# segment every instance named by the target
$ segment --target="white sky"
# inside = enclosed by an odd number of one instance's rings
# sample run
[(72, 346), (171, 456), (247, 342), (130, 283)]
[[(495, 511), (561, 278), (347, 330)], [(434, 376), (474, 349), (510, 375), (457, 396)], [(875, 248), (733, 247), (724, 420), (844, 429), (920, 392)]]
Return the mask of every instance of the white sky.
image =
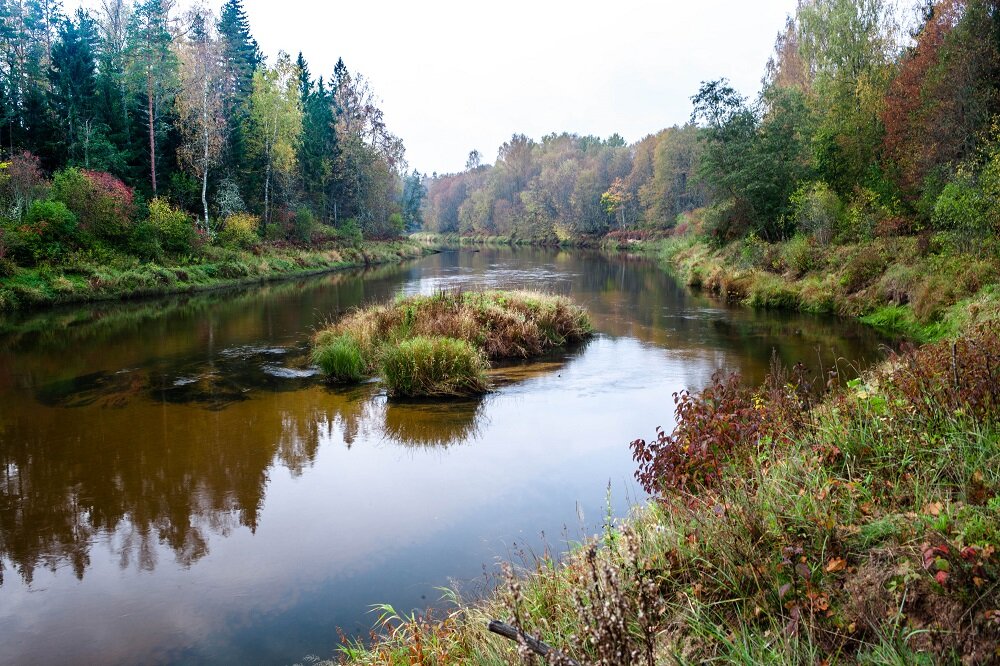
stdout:
[[(410, 166), (427, 173), (461, 171), (470, 150), (478, 148), (486, 162), (493, 163), (499, 146), (516, 131), (538, 139), (546, 133), (566, 131), (605, 137), (617, 131), (631, 143), (650, 133), (687, 120), (691, 110), (690, 99), (702, 81), (727, 76), (744, 95), (756, 94), (776, 35), (797, 0), (634, 0), (602, 1), (532, 0), (403, 2), (396, 0), (349, 2), (303, 0), (244, 0), (253, 33), (271, 62), (280, 48), (294, 55), (302, 50), (314, 75), (330, 75), (339, 56), (351, 71), (364, 73), (381, 99), (389, 130), (403, 138)], [(222, 0), (207, 0), (217, 12)], [(67, 10), (81, 1), (67, 0)]]

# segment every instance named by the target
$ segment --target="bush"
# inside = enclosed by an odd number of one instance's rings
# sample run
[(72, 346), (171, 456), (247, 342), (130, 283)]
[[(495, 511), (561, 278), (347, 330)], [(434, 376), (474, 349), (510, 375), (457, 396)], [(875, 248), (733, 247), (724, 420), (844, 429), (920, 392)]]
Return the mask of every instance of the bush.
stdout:
[(841, 225), (841, 239), (848, 241), (868, 241), (874, 238), (876, 230), (886, 215), (886, 211), (880, 206), (877, 193), (868, 189), (860, 189), (853, 197), (847, 207)]
[(38, 157), (26, 151), (15, 155), (7, 162), (0, 162), (0, 207), (11, 211), (14, 220), (20, 221), (30, 205), (35, 201), (45, 198), (48, 185)]
[(295, 240), (305, 243), (310, 242), (313, 229), (315, 225), (315, 219), (311, 210), (303, 207), (298, 209), (295, 214), (292, 225), (293, 227), (292, 231)]
[(702, 232), (708, 242), (716, 247), (720, 247), (735, 239), (742, 237), (749, 225), (749, 216), (745, 206), (735, 199), (728, 199), (717, 204), (705, 208), (702, 217)]
[(489, 389), (485, 371), (488, 365), (482, 353), (466, 341), (443, 337), (416, 337), (387, 348), (382, 360), (381, 375), (390, 395), (406, 397), (425, 396), (470, 396), (483, 394)]
[(842, 284), (848, 293), (854, 293), (870, 285), (884, 273), (888, 265), (887, 259), (878, 248), (870, 247), (865, 247), (852, 257), (846, 265), (842, 278)]
[(343, 238), (354, 244), (359, 243), (362, 239), (362, 233), (361, 228), (358, 222), (355, 218), (348, 218), (343, 220), (338, 227), (338, 231)]
[(320, 366), (323, 372), (336, 382), (355, 383), (364, 379), (367, 375), (367, 365), (360, 346), (355, 338), (348, 334), (343, 334), (324, 341), (323, 345), (316, 348), (313, 353), (313, 362)]
[(395, 236), (401, 236), (405, 229), (405, 222), (401, 213), (396, 212), (389, 215), (389, 223), (391, 231)]
[(165, 199), (155, 198), (149, 204), (149, 211), (148, 224), (155, 232), (163, 249), (170, 254), (183, 254), (191, 252), (196, 240), (196, 232), (194, 224), (187, 214), (171, 206)]
[(26, 255), (19, 258), (28, 262), (35, 262), (60, 258), (73, 249), (77, 243), (78, 229), (77, 218), (62, 202), (46, 200), (33, 202), (26, 213), (24, 224), (16, 229), (20, 237), (22, 250)]
[(134, 195), (132, 190), (116, 177), (108, 173), (68, 168), (55, 174), (51, 192), (52, 199), (63, 203), (77, 216), (81, 229), (101, 239), (117, 241), (126, 239), (132, 231), (132, 218), (134, 214)]
[(784, 245), (782, 253), (785, 264), (799, 277), (817, 268), (819, 263), (814, 239), (803, 235), (796, 235)]
[(676, 425), (671, 434), (658, 427), (655, 440), (637, 439), (631, 443), (634, 458), (639, 465), (635, 476), (649, 494), (656, 495), (672, 490), (696, 491), (712, 486), (720, 480), (729, 465), (739, 462), (743, 454), (765, 442), (774, 444), (796, 432), (803, 426), (810, 404), (811, 385), (806, 381), (804, 368), (798, 364), (789, 374), (773, 359), (771, 370), (763, 386), (756, 392), (744, 384), (738, 373), (727, 374), (720, 370), (715, 373), (709, 386), (696, 394), (686, 390), (674, 394)]
[(146, 261), (154, 261), (162, 259), (163, 249), (156, 229), (148, 219), (139, 222), (134, 226), (128, 242), (129, 252)]
[(813, 236), (819, 243), (826, 244), (832, 240), (835, 231), (838, 227), (843, 210), (843, 205), (836, 193), (823, 180), (819, 182), (803, 185), (791, 196), (790, 201), (792, 207), (794, 220), (798, 229)]
[(219, 240), (222, 245), (228, 247), (248, 249), (256, 245), (259, 240), (258, 232), (260, 221), (258, 217), (247, 213), (237, 213), (226, 218), (223, 229), (219, 235)]
[(960, 170), (958, 174), (944, 187), (934, 206), (932, 221), (936, 228), (956, 232), (961, 238), (962, 249), (969, 251), (975, 250), (976, 240), (988, 234), (990, 230), (989, 218), (990, 210), (990, 202), (968, 171)]

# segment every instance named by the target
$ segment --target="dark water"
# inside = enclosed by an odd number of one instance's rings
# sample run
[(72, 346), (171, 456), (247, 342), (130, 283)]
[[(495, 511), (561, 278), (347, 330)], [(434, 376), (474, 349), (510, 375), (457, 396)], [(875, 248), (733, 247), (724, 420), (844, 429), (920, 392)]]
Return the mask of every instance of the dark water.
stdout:
[[(330, 657), (337, 644), (337, 628), (364, 634), (374, 620), (370, 605), (387, 601), (403, 612), (435, 603), (452, 578), (474, 592), (485, 568), (520, 549), (563, 548), (567, 540), (599, 528), (608, 510), (620, 516), (643, 497), (633, 481), (629, 441), (672, 423), (672, 391), (703, 385), (718, 366), (742, 370), (752, 381), (762, 378), (774, 350), (786, 363), (865, 362), (878, 357), (879, 339), (848, 322), (726, 308), (689, 294), (649, 262), (578, 252), (527, 250), (445, 252), (401, 267), (337, 274), (243, 291), (51, 312), (0, 324), (0, 663), (291, 663), (310, 653)], [(598, 335), (586, 345), (537, 363), (497, 369), (500, 390), (481, 401), (452, 404), (390, 404), (371, 384), (351, 389), (328, 388), (307, 364), (307, 338), (320, 323), (353, 306), (411, 293), (484, 287), (530, 287), (569, 294), (590, 309)]]

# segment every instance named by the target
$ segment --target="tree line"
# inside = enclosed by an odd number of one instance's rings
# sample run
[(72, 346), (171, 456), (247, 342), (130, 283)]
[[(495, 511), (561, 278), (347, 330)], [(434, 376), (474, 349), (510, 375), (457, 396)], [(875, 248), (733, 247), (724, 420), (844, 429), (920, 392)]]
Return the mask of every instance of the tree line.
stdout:
[(495, 164), (483, 166), (475, 152), (462, 173), (434, 177), (428, 183), (425, 226), (433, 231), (530, 236), (601, 235), (617, 229), (668, 229), (687, 224), (718, 244), (749, 237), (774, 242), (800, 234), (819, 242), (860, 241), (877, 236), (943, 231), (976, 246), (1000, 229), (1000, 4), (993, 0), (924, 0), (902, 8), (887, 0), (802, 0), (779, 33), (757, 97), (743, 97), (725, 78), (703, 83), (692, 98), (693, 112), (688, 124), (672, 127), (627, 147), (618, 135), (606, 140), (569, 134), (547, 136), (537, 142), (518, 134), (501, 147)]
[(407, 174), (403, 142), (388, 130), (375, 93), (364, 75), (349, 71), (341, 59), (329, 76), (314, 76), (301, 52), (296, 59), (283, 51), (269, 64), (253, 37), (241, 0), (225, 0), (217, 16), (204, 5), (179, 13), (170, 0), (103, 0), (95, 12), (79, 9), (68, 17), (58, 0), (0, 0), (0, 250), (22, 263), (55, 259), (75, 249), (94, 248), (155, 255), (174, 246), (181, 250), (220, 238), (243, 245), (265, 238), (310, 242), (313, 234), (380, 237), (396, 235), (418, 223), (423, 192), (419, 173)]

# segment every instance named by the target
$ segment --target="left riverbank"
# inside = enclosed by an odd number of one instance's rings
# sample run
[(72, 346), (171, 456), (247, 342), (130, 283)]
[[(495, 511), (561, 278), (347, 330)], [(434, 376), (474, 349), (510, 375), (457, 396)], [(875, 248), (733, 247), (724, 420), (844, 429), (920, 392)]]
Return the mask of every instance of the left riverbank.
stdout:
[(142, 262), (134, 258), (118, 258), (112, 262), (89, 261), (85, 259), (59, 264), (17, 269), (0, 278), (0, 312), (35, 309), (63, 304), (128, 299), (212, 290), (247, 284), (279, 280), (351, 268), (392, 263), (422, 256), (437, 251), (437, 245), (411, 240), (365, 241), (355, 244), (332, 245), (321, 248), (303, 248), (287, 243), (265, 243), (248, 250), (209, 246), (197, 255), (162, 263)]

